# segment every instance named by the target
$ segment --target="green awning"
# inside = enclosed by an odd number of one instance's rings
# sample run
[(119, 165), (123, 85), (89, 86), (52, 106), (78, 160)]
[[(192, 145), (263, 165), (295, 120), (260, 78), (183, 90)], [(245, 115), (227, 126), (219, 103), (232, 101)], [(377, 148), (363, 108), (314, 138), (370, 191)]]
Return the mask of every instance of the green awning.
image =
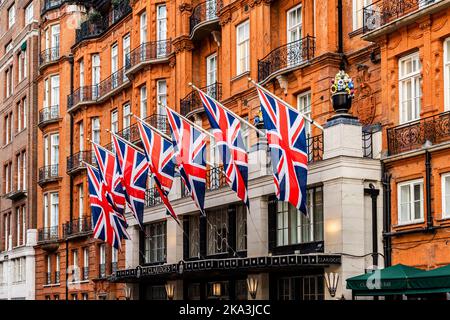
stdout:
[(375, 271), (375, 272), (363, 274), (358, 276), (347, 279), (347, 289), (351, 289), (355, 291), (368, 291), (372, 292), (383, 291), (404, 290), (408, 288), (408, 279), (416, 274), (425, 272), (420, 269), (399, 264), (397, 265)]
[(450, 265), (427, 271), (399, 264), (394, 266), (379, 270), (375, 272), (364, 274), (347, 279), (347, 289), (352, 289), (355, 296), (375, 296), (396, 295), (407, 294), (405, 295), (440, 293), (450, 292)]

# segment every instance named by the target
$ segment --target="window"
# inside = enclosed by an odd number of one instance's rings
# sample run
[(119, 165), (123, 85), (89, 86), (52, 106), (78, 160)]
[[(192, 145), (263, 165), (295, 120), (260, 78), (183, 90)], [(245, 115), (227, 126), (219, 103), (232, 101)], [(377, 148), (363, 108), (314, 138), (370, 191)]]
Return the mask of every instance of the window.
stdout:
[(123, 128), (125, 129), (130, 127), (131, 123), (131, 109), (130, 104), (125, 104), (123, 107)]
[(5, 135), (4, 136), (5, 138), (4, 143), (5, 145), (10, 143), (12, 141), (13, 133), (13, 114), (14, 113), (10, 112), (4, 118)]
[(101, 278), (105, 278), (106, 276), (106, 249), (105, 244), (101, 244), (99, 248), (100, 252), (99, 259), (99, 277)]
[(206, 93), (210, 95), (214, 98), (217, 98), (215, 83), (217, 82), (217, 54), (212, 54), (205, 59), (207, 59), (206, 63), (207, 67), (207, 91)]
[(85, 77), (85, 71), (84, 64), (84, 60), (80, 60), (79, 65), (79, 80), (80, 96), (80, 100), (82, 100), (84, 96)]
[(166, 261), (166, 222), (164, 221), (150, 224), (145, 226), (146, 239), (145, 240), (145, 263), (162, 263)]
[(207, 228), (207, 254), (210, 255), (226, 253), (228, 252), (228, 236), (229, 232), (228, 227), (228, 208), (224, 207), (207, 213), (209, 222)]
[(199, 230), (200, 224), (200, 217), (197, 215), (192, 215), (188, 217), (189, 221), (189, 258), (195, 258), (200, 256), (200, 248), (199, 244), (200, 240)]
[(450, 110), (450, 38), (447, 38), (444, 42), (444, 87), (445, 107), (445, 111)]
[(23, 98), (22, 100), (17, 103), (16, 113), (17, 115), (17, 132), (21, 132), (22, 130), (26, 128), (27, 124), (26, 125), (27, 119), (27, 102), (26, 98)]
[(12, 190), (13, 177), (12, 170), (12, 164), (13, 163), (9, 162), (5, 165), (4, 170), (4, 193), (7, 194), (11, 192)]
[(22, 152), (22, 190), (26, 190), (27, 188), (27, 161), (26, 152)]
[[(55, 60), (60, 57), (59, 56), (60, 36), (60, 26), (59, 24), (55, 24), (50, 27), (51, 35), (50, 42), (51, 40), (50, 47), (51, 48), (57, 49), (58, 50), (52, 52), (52, 60)], [(48, 41), (48, 38), (46, 38), (46, 41)], [(56, 54), (56, 53), (58, 53), (57, 57)], [(46, 35), (47, 37), (49, 36), (47, 35)]]
[(76, 249), (72, 250), (72, 259), (73, 269), (72, 273), (73, 277), (72, 281), (78, 281), (80, 280), (79, 275), (79, 266), (78, 255), (78, 251), (79, 250)]
[(6, 213), (8, 214), (3, 215), (4, 227), (4, 250), (7, 251), (11, 250), (12, 248), (12, 236), (11, 217), (11, 213)]
[(93, 54), (92, 57), (92, 99), (97, 99), (98, 95), (98, 85), (100, 82), (100, 55), (98, 54)]
[(450, 173), (448, 173), (443, 175), (442, 176), (442, 218), (450, 218)]
[(423, 220), (424, 209), (423, 208), (423, 180), (417, 180), (398, 184), (398, 224), (407, 224), (411, 223), (422, 222)]
[(277, 246), (284, 246), (323, 240), (323, 191), (322, 187), (317, 187), (307, 189), (307, 203), (308, 217), (302, 213), (293, 206), (287, 202), (278, 201), (277, 206), (276, 229), (277, 229), (276, 240)]
[(13, 71), (12, 64), (10, 67), (6, 68), (5, 73), (6, 93), (5, 91), (6, 98), (10, 97), (13, 93)]
[(89, 249), (90, 248), (86, 247), (83, 250), (83, 280), (87, 280), (89, 277)]
[(60, 283), (60, 257), (59, 253), (57, 254), (56, 254), (55, 271), (55, 283)]
[(312, 275), (310, 276), (288, 277), (283, 277), (278, 279), (277, 284), (277, 290), (278, 300), (324, 300), (324, 280), (322, 275)]
[(165, 40), (167, 39), (167, 12), (166, 5), (158, 5), (157, 8), (157, 42), (158, 40), (157, 47), (157, 57), (162, 57), (166, 55), (166, 51), (167, 51)]
[[(51, 284), (51, 256), (49, 255), (47, 255), (47, 271), (46, 280), (46, 284)], [(50, 300), (50, 299), (51, 298), (47, 299)]]
[(117, 271), (118, 267), (118, 251), (117, 249), (113, 247), (111, 253), (112, 258), (111, 259), (111, 272), (114, 273)]
[(18, 63), (18, 82), (20, 82), (26, 78), (27, 74), (27, 54), (26, 45), (25, 48), (21, 50), (17, 57)]
[(16, 155), (16, 169), (17, 175), (16, 190), (21, 190), (21, 178), (22, 168), (21, 162), (22, 158), (20, 153)]
[(88, 297), (88, 293), (82, 293), (82, 300), (89, 300)]
[(18, 258), (14, 259), (11, 261), (13, 265), (13, 282), (16, 283), (21, 283), (25, 281), (25, 259), (23, 256), (22, 258)]
[(81, 223), (81, 219), (83, 219), (84, 211), (84, 191), (83, 184), (79, 184), (78, 187), (78, 211), (79, 211), (78, 215), (80, 220), (80, 224), (79, 225), (81, 230), (83, 223)]
[(84, 125), (82, 121), (79, 124), (79, 151), (84, 151)]
[(289, 43), (300, 40), (302, 35), (302, 7), (303, 6), (299, 5), (292, 9), (287, 12), (287, 39), (288, 43)]
[(8, 29), (9, 29), (14, 25), (16, 18), (16, 14), (15, 5), (13, 4), (8, 10)]
[(140, 16), (140, 42), (141, 46), (142, 44), (147, 42), (147, 16), (146, 12), (143, 12)]
[(59, 216), (59, 194), (56, 192), (51, 192), (53, 193), (48, 193), (44, 194), (44, 227), (47, 228), (57, 228), (58, 224)]
[(127, 64), (127, 57), (131, 50), (130, 47), (130, 35), (128, 34), (123, 37), (123, 66), (126, 66)]
[(119, 45), (115, 44), (111, 47), (111, 67), (112, 85), (112, 89), (116, 88), (117, 87), (119, 83), (118, 80), (118, 76), (116, 73), (118, 70), (118, 65), (119, 61), (118, 56), (118, 46)]
[[(166, 111), (164, 106), (167, 106), (167, 85), (166, 80), (158, 80), (157, 83), (157, 114), (160, 115), (166, 115)], [(164, 121), (158, 121), (158, 125), (157, 127), (163, 132), (167, 131), (166, 130), (166, 122)], [(160, 102), (163, 106), (159, 105)]]
[(33, 21), (34, 15), (34, 9), (33, 2), (29, 3), (25, 9), (25, 24), (29, 24)]
[(111, 111), (111, 132), (116, 133), (119, 131), (118, 114), (117, 108), (116, 110)]
[(246, 251), (247, 249), (247, 211), (246, 207), (241, 205), (237, 207), (236, 214), (236, 250), (239, 251)]
[(51, 92), (50, 101), (50, 107), (59, 107), (59, 103), (60, 99), (59, 100), (60, 92), (60, 79), (59, 75), (55, 75), (50, 77), (50, 81), (51, 89), (50, 94)]
[(372, 0), (353, 0), (353, 30), (357, 30), (361, 28), (363, 28), (363, 22), (364, 16), (363, 18), (364, 12), (364, 7), (365, 7), (371, 4)]
[[(305, 115), (309, 117), (311, 117), (311, 93), (310, 91), (297, 95), (297, 107), (300, 112)], [(307, 137), (311, 135), (311, 124), (307, 121), (305, 121), (305, 132), (307, 136)]]
[(400, 109), (400, 122), (403, 123), (419, 119), (420, 118), (421, 102), (421, 97), (422, 93), (421, 91), (422, 79), (420, 74), (421, 70), (421, 65), (418, 52), (399, 59), (399, 93), (400, 103), (399, 101)]
[(92, 125), (92, 133), (91, 135), (93, 142), (99, 144), (100, 142), (100, 121), (99, 117), (94, 117), (91, 119)]
[(55, 167), (55, 171), (59, 163), (59, 134), (57, 133), (50, 135), (50, 165), (54, 167)]
[(145, 85), (140, 88), (140, 115), (141, 119), (145, 119), (147, 116), (147, 89)]
[(237, 51), (236, 55), (237, 57), (237, 76), (249, 70), (249, 44), (250, 46), (249, 27), (250, 29), (249, 21), (247, 20), (236, 27)]

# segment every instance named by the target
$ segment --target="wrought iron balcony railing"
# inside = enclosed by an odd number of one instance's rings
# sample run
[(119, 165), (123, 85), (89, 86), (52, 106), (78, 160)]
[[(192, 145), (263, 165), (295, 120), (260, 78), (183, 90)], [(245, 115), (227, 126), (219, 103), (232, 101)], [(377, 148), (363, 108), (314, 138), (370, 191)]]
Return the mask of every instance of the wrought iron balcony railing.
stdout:
[(46, 272), (46, 283), (47, 285), (51, 284), (51, 274), (50, 272)]
[(59, 240), (59, 230), (58, 226), (52, 226), (54, 227), (50, 227), (38, 229), (38, 242), (42, 242), (57, 241)]
[(440, 2), (442, 0), (378, 0), (363, 8), (363, 32), (366, 33), (379, 28), (391, 22), (409, 14), (423, 9), (430, 5)]
[(59, 47), (52, 47), (54, 48), (49, 48), (43, 51), (39, 54), (39, 66), (41, 67), (46, 64), (57, 61), (60, 57), (60, 51)]
[(206, 183), (206, 188), (211, 191), (216, 190), (228, 185), (225, 173), (224, 173), (222, 165), (217, 167), (211, 167), (207, 170)]
[(218, 13), (223, 7), (223, 0), (208, 0), (195, 6), (190, 17), (190, 30), (191, 36), (196, 28), (202, 23), (209, 21), (218, 20)]
[(89, 267), (84, 267), (82, 268), (83, 276), (83, 280), (88, 280), (89, 278)]
[(319, 134), (321, 135), (312, 136), (307, 138), (308, 159), (308, 162), (311, 163), (322, 160), (323, 158), (323, 134)]
[(111, 265), (111, 273), (113, 273), (117, 272), (118, 268), (118, 262), (112, 262)]
[[(156, 114), (152, 114), (154, 115), (149, 116), (143, 120), (155, 128), (159, 130), (167, 135), (170, 135), (169, 125), (168, 124), (166, 115)], [(131, 142), (136, 142), (140, 140), (140, 135), (138, 127), (136, 123), (135, 123), (130, 126), (123, 129), (116, 134)], [(109, 143), (110, 150), (112, 147)]]
[(126, 62), (125, 66), (127, 70), (131, 69), (136, 66), (142, 63), (146, 62), (150, 62), (153, 60), (157, 60), (167, 58), (170, 54), (172, 49), (171, 46), (171, 39), (166, 40), (154, 41), (144, 43), (139, 46), (131, 51), (126, 57)]
[(84, 40), (91, 39), (102, 35), (114, 25), (123, 18), (132, 12), (132, 9), (128, 1), (121, 1), (118, 6), (113, 6), (111, 10), (106, 17), (100, 17), (96, 19), (86, 20), (85, 22), (81, 23), (80, 28), (76, 30), (76, 44)]
[(90, 216), (79, 218), (78, 218), (63, 224), (63, 236), (64, 238), (84, 235), (91, 232), (92, 230), (92, 220)]
[(434, 144), (450, 141), (450, 111), (442, 113), (425, 118), (405, 124), (393, 127), (387, 129), (388, 149), (389, 156), (421, 148), (427, 141)]
[(92, 86), (84, 86), (79, 88), (75, 90), (72, 94), (68, 95), (68, 107), (69, 109), (80, 104), (81, 103), (91, 103), (96, 101), (99, 96), (99, 87), (98, 85), (94, 85)]
[(106, 265), (104, 262), (103, 264), (99, 264), (99, 278), (106, 278)]
[[(199, 95), (198, 94), (197, 90), (193, 90), (186, 96), (180, 100), (180, 113), (185, 116), (194, 111), (203, 108), (203, 106)], [(217, 82), (213, 84), (199, 89), (203, 91), (215, 99), (220, 101), (222, 94), (222, 84)]]
[(39, 168), (38, 183), (40, 184), (60, 178), (59, 177), (59, 166), (60, 165), (56, 164), (54, 165), (50, 165)]
[(60, 105), (53, 105), (55, 106), (46, 107), (39, 111), (39, 119), (38, 126), (42, 126), (51, 122), (58, 121), (60, 117), (59, 106)]
[(266, 80), (273, 75), (282, 73), (284, 71), (288, 71), (310, 61), (315, 56), (315, 37), (309, 36), (309, 35), (301, 39), (288, 43), (273, 50), (261, 60), (258, 60), (258, 82), (266, 81)]
[(60, 282), (60, 271), (55, 271), (55, 284), (59, 284)]
[(76, 153), (71, 156), (67, 157), (67, 173), (72, 173), (78, 170), (86, 168), (85, 167), (84, 161), (85, 162), (94, 166), (96, 166), (96, 162), (95, 157), (93, 151), (89, 150), (85, 150), (87, 151), (81, 151)]
[(59, 8), (61, 6), (65, 3), (69, 3), (84, 2), (80, 0), (79, 1), (73, 0), (44, 0), (42, 1), (41, 2), (41, 15), (45, 14), (48, 11)]
[(120, 87), (129, 81), (125, 74), (125, 68), (122, 68), (112, 74), (107, 78), (100, 82), (98, 86), (98, 99), (102, 99), (109, 95), (112, 91)]
[(156, 187), (152, 187), (152, 188), (146, 190), (145, 199), (145, 203), (146, 207), (152, 207), (161, 204), (162, 202), (159, 192), (158, 192)]
[(373, 132), (369, 131), (363, 131), (362, 133), (363, 153), (363, 157), (368, 158), (373, 158)]

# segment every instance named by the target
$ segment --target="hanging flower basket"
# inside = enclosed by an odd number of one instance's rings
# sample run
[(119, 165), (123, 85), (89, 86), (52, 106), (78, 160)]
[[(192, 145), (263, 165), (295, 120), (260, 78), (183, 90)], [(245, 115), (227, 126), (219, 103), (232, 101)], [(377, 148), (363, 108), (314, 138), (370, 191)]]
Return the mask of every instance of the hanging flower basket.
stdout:
[(331, 93), (331, 98), (334, 111), (338, 114), (347, 114), (351, 106), (352, 100), (354, 96), (354, 84), (352, 80), (345, 71), (341, 70), (336, 74), (334, 81), (332, 79), (332, 84), (330, 89)]

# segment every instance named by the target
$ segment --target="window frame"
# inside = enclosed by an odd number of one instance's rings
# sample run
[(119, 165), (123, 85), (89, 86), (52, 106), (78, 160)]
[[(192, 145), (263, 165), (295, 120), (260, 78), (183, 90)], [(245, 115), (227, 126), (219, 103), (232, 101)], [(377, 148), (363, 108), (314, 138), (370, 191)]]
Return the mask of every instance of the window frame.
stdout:
[[(241, 75), (250, 71), (250, 20), (248, 19), (235, 26), (237, 27), (235, 28), (236, 40), (236, 76)], [(240, 49), (242, 45), (246, 45), (245, 49), (246, 53), (245, 56), (246, 60), (245, 61), (245, 65), (241, 71), (240, 61), (245, 57), (241, 57)], [(240, 33), (247, 27), (248, 29), (248, 36), (244, 39), (240, 40)]]
[[(422, 88), (422, 78), (421, 73), (422, 69), (422, 65), (420, 61), (420, 54), (418, 50), (412, 53), (399, 58), (398, 61), (398, 85), (399, 107), (399, 120), (400, 124), (404, 124), (415, 121), (419, 120), (422, 107), (421, 99), (423, 95)], [(403, 87), (408, 80), (413, 81), (415, 85), (411, 84), (412, 89), (411, 94), (412, 94), (411, 99), (413, 106), (412, 106), (414, 111), (417, 111), (417, 117), (408, 120), (404, 118), (404, 106)], [(421, 67), (417, 70), (407, 74), (402, 74), (402, 63), (410, 59), (411, 59), (411, 64), (416, 58)], [(418, 96), (419, 102), (418, 109), (416, 105), (417, 93), (415, 90), (416, 81), (419, 81), (419, 85), (420, 95)]]
[[(424, 179), (420, 178), (420, 179), (411, 180), (403, 182), (397, 184), (397, 218), (398, 222), (397, 222), (399, 226), (406, 225), (415, 224), (424, 222)], [(409, 220), (403, 222), (401, 212), (402, 199), (401, 192), (401, 188), (409, 185), (410, 199), (409, 203), (410, 209), (409, 214)], [(420, 197), (421, 195), (420, 202), (421, 203), (420, 210), (420, 218), (417, 219), (411, 218), (415, 216), (415, 208), (413, 213), (412, 209), (415, 206), (411, 206), (416, 200), (411, 197), (414, 196), (414, 186), (420, 183)]]
[(450, 200), (450, 190), (446, 190), (445, 180), (448, 178), (450, 181), (450, 172), (449, 172), (441, 175), (441, 190), (442, 210), (442, 219), (450, 219), (450, 205), (447, 209), (446, 200), (446, 193)]

